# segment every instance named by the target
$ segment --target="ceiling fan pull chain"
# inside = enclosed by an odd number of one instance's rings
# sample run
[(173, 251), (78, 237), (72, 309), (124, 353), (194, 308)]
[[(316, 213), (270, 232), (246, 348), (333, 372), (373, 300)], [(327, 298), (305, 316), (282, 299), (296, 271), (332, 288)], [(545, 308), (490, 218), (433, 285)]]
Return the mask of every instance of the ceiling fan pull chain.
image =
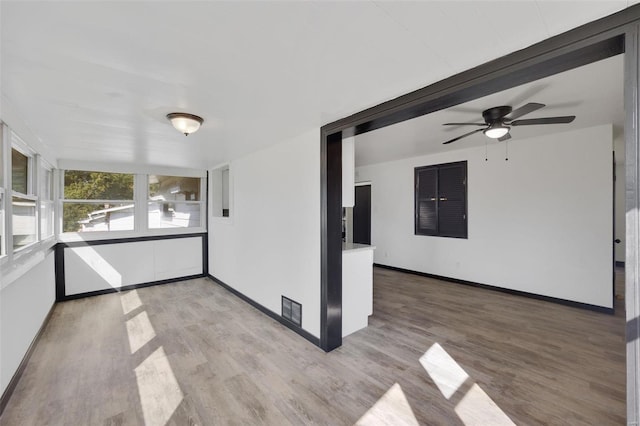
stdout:
[(508, 143), (509, 145), (508, 141), (505, 141), (505, 146), (506, 152), (505, 157), (505, 161), (508, 161), (509, 160), (508, 156), (509, 158), (508, 151)]
[(488, 161), (488, 143), (486, 139), (485, 140), (485, 161)]

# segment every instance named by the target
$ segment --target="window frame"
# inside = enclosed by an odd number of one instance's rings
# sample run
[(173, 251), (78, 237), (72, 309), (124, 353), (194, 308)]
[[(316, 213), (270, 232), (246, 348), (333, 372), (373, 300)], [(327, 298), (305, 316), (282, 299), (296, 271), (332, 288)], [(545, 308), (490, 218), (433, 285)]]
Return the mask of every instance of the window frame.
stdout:
[[(206, 216), (207, 184), (206, 186), (207, 179), (206, 177), (198, 176), (186, 176), (173, 173), (173, 174), (148, 173), (150, 174), (144, 174), (146, 186), (145, 191), (146, 199), (144, 212), (146, 220), (145, 225), (147, 231), (155, 232), (163, 230), (191, 230), (203, 228), (206, 226)], [(158, 201), (150, 199), (149, 187), (150, 183), (149, 182), (150, 176), (164, 176), (178, 178), (186, 178), (199, 179), (199, 200), (169, 201), (165, 201), (162, 203), (168, 203), (188, 205), (198, 205), (200, 212), (200, 218), (198, 226), (193, 227), (179, 227), (151, 228), (148, 221), (149, 215), (149, 208), (152, 203)]]
[[(48, 162), (39, 155), (36, 156), (37, 170), (37, 182), (36, 180), (38, 198), (37, 211), (39, 215), (37, 224), (38, 232), (38, 241), (46, 241), (55, 238), (56, 234), (55, 225), (56, 208), (55, 207), (55, 168)], [(43, 205), (50, 205), (50, 210), (49, 211), (51, 216), (50, 221), (50, 234), (46, 235), (43, 235), (42, 222), (42, 209)], [(44, 190), (42, 178), (46, 173), (51, 173), (51, 179), (49, 183), (49, 198), (45, 199), (43, 195), (44, 194)]]
[[(56, 209), (57, 213), (56, 226), (56, 234), (58, 241), (65, 242), (88, 240), (103, 240), (152, 236), (203, 233), (207, 232), (207, 183), (206, 170), (192, 169), (183, 169), (164, 167), (143, 167), (139, 172), (133, 171), (125, 166), (99, 163), (86, 164), (79, 162), (63, 160), (56, 171), (58, 175), (54, 182), (59, 195), (56, 199)], [(198, 226), (192, 227), (158, 228), (150, 228), (148, 221), (148, 208), (149, 198), (148, 181), (150, 175), (157, 175), (196, 178), (200, 179), (200, 201), (178, 201), (178, 203), (200, 204), (200, 221)], [(88, 203), (105, 202), (115, 204), (130, 203), (134, 205), (134, 228), (130, 230), (100, 231), (86, 232), (64, 232), (64, 220), (63, 209), (65, 203), (77, 203), (79, 202)], [(64, 180), (65, 172), (70, 170), (93, 172), (132, 174), (134, 179), (133, 188), (133, 200), (76, 200), (64, 198)]]
[[(138, 174), (130, 172), (99, 170), (70, 169), (60, 169), (60, 196), (58, 202), (58, 221), (59, 236), (63, 236), (76, 237), (82, 239), (87, 239), (86, 236), (90, 235), (101, 239), (118, 238), (131, 233), (136, 233), (140, 230), (139, 215), (136, 214), (137, 210), (137, 195), (138, 189), (137, 180)], [(133, 204), (133, 228), (129, 230), (99, 231), (80, 232), (76, 231), (64, 232), (64, 208), (65, 204), (101, 204)], [(102, 173), (125, 174), (133, 176), (133, 189), (132, 199), (67, 199), (65, 195), (65, 174), (69, 171), (76, 171)]]
[[(209, 199), (208, 203), (209, 213), (209, 219), (215, 222), (222, 222), (233, 223), (234, 211), (234, 181), (233, 168), (231, 163), (223, 163), (209, 170)], [(226, 186), (228, 201), (228, 214), (224, 215), (224, 181), (223, 174), (227, 170), (227, 186)]]
[[(415, 167), (414, 170), (414, 235), (419, 236), (429, 236), (462, 239), (468, 239), (468, 163), (466, 159), (460, 161)], [(440, 203), (449, 201), (440, 196), (440, 170), (446, 168), (461, 167), (464, 174), (464, 193), (463, 197), (464, 205), (463, 221), (464, 231), (461, 235), (441, 232), (440, 228)], [(436, 231), (432, 232), (421, 229), (419, 225), (420, 216), (419, 207), (419, 179), (420, 173), (429, 170), (436, 170), (436, 193), (435, 200), (435, 211)]]
[[(35, 146), (26, 142), (7, 123), (0, 119), (0, 149), (2, 153), (0, 157), (2, 181), (0, 192), (3, 197), (2, 207), (4, 216), (1, 221), (0, 225), (3, 229), (3, 236), (2, 247), (4, 251), (0, 250), (0, 288), (3, 289), (10, 285), (19, 277), (47, 256), (56, 243), (55, 233), (49, 238), (40, 238), (40, 202), (39, 165), (41, 161), (51, 168), (55, 176), (56, 170), (55, 166), (45, 160), (38, 150), (39, 145), (34, 140)], [(33, 242), (14, 249), (14, 213), (13, 204), (14, 197), (26, 199), (35, 204), (35, 212), (33, 216), (34, 226)], [(27, 194), (17, 191), (13, 191), (12, 178), (13, 171), (12, 164), (12, 149), (27, 157)], [(53, 197), (55, 197), (56, 186), (54, 185)], [(54, 219), (57, 212), (53, 211)]]
[(7, 158), (9, 150), (8, 147), (9, 143), (5, 144), (8, 129), (4, 122), (0, 121), (0, 232), (1, 237), (0, 240), (0, 259), (3, 263), (8, 257), (8, 244), (9, 230), (7, 225), (6, 202), (7, 194), (5, 189), (9, 178), (8, 176), (9, 162)]
[[(38, 189), (34, 182), (37, 183), (37, 170), (36, 163), (37, 153), (33, 150), (13, 131), (9, 129), (10, 139), (10, 143), (7, 144), (9, 149), (14, 150), (27, 157), (27, 193), (22, 193), (13, 189), (12, 168), (12, 164), (7, 160), (8, 167), (7, 174), (9, 186), (8, 187), (12, 204), (14, 198), (19, 198), (35, 202), (34, 225), (35, 225), (34, 236), (34, 241), (15, 249), (14, 240), (15, 234), (13, 218), (13, 205), (7, 210), (7, 203), (5, 200), (5, 214), (7, 217), (5, 224), (10, 224), (11, 235), (7, 240), (7, 254), (10, 248), (13, 254), (17, 256), (21, 253), (26, 252), (40, 243), (39, 226), (39, 206), (37, 190)], [(11, 244), (9, 248), (9, 240)], [(6, 213), (9, 209), (9, 214)]]
[(6, 215), (5, 204), (6, 196), (4, 188), (0, 186), (0, 236), (3, 236), (0, 239), (0, 259), (5, 258), (8, 254), (6, 248), (7, 244), (8, 234), (6, 226), (5, 213)]

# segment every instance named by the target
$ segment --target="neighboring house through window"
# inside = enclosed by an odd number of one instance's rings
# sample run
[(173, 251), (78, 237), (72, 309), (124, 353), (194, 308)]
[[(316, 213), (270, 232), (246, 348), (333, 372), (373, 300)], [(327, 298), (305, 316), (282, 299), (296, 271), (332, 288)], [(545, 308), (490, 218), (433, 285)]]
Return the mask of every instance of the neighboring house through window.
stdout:
[(200, 227), (203, 214), (204, 205), (201, 194), (201, 179), (197, 177), (187, 177), (156, 175), (149, 175), (148, 180), (148, 225), (149, 229), (162, 228), (177, 228)]

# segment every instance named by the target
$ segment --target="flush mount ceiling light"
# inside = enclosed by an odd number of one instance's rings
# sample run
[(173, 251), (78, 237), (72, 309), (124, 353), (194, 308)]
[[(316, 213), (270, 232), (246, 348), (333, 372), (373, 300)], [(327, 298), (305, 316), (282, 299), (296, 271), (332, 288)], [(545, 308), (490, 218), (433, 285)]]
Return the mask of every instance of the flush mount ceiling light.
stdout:
[(167, 118), (172, 124), (174, 128), (182, 133), (186, 136), (197, 131), (200, 127), (204, 121), (203, 118), (199, 117), (199, 116), (187, 113), (174, 112), (167, 114)]
[(509, 132), (510, 128), (500, 123), (494, 123), (482, 132), (488, 137), (491, 138), (496, 139), (500, 138), (504, 136)]

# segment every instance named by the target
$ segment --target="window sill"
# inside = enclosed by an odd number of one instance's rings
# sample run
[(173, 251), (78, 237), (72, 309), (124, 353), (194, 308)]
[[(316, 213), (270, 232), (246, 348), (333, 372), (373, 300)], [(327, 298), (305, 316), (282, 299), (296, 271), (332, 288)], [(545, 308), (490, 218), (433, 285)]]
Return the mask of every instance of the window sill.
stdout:
[(40, 250), (46, 250), (54, 246), (56, 242), (52, 235), (51, 237), (45, 239), (40, 241), (34, 242), (18, 249), (13, 251), (13, 261), (18, 261), (22, 258)]

